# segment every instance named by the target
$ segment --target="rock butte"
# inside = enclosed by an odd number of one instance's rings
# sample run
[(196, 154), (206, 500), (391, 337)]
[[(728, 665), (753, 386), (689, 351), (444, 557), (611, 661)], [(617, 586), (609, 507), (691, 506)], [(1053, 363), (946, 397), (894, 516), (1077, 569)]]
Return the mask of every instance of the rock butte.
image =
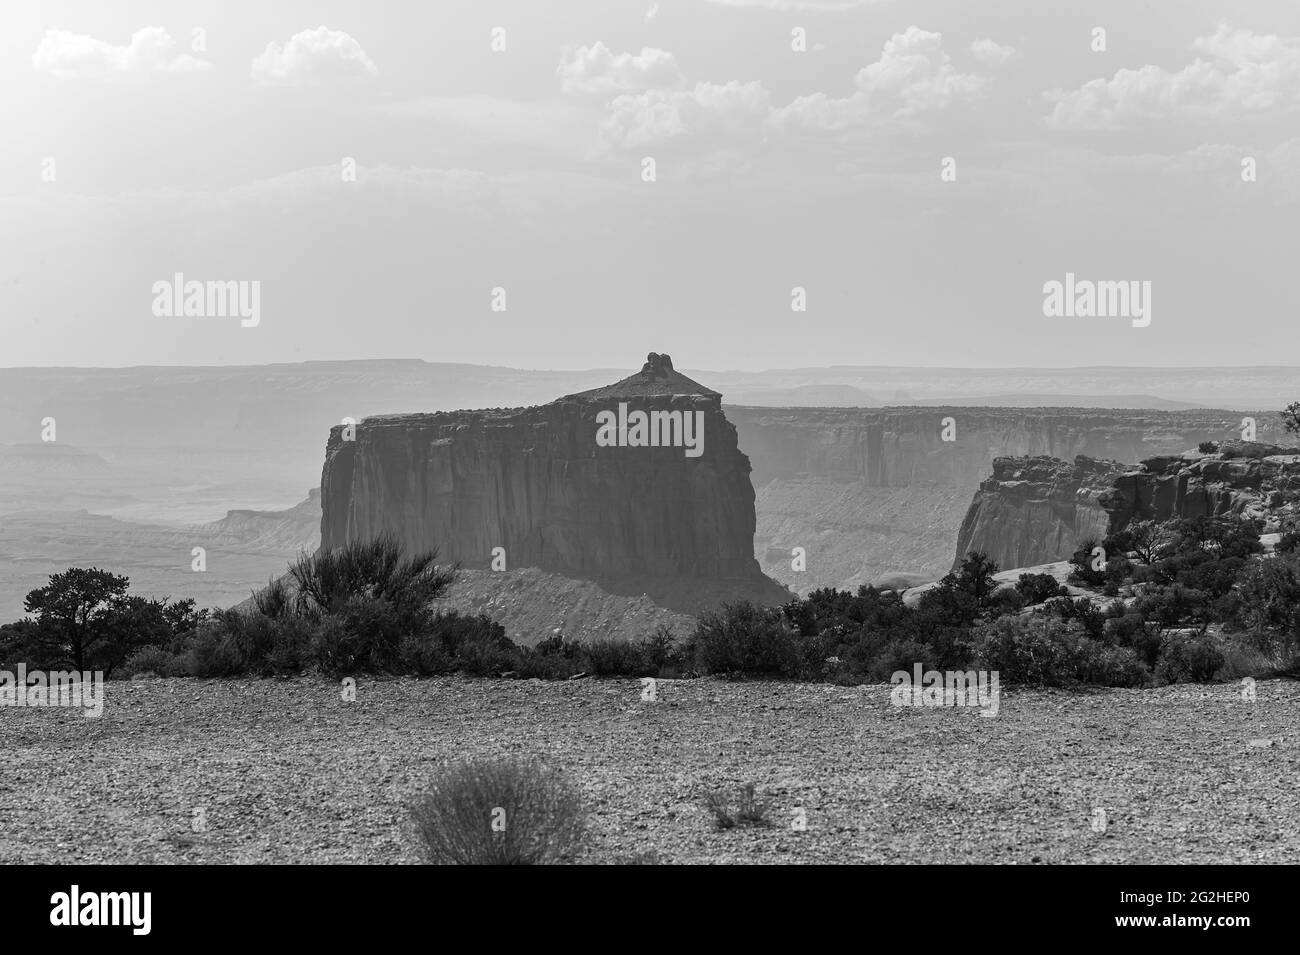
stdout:
[[(737, 447), (736, 430), (721, 412), (721, 395), (675, 371), (668, 356), (651, 353), (641, 371), (616, 383), (534, 407), (376, 416), (362, 420), (350, 441), (343, 425), (331, 429), (322, 477), (322, 549), (391, 531), (410, 551), (438, 548), (440, 560), (460, 562), (467, 567), (490, 567), (495, 548), (504, 548), (506, 568), (532, 567), (596, 582), (612, 593), (647, 594), (662, 605), (691, 614), (737, 598), (777, 604), (791, 595), (761, 572), (754, 556), (755, 509), (749, 458)], [(685, 457), (680, 447), (598, 447), (596, 416), (623, 401), (640, 410), (703, 412), (706, 436), (701, 457)]]

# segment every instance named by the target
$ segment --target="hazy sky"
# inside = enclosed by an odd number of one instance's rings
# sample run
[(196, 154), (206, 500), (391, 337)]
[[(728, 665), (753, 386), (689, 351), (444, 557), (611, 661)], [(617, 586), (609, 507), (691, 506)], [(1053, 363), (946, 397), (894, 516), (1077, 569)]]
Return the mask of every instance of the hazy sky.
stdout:
[[(439, 0), (435, 3), (75, 0), (0, 6), (0, 365), (204, 364), (389, 357), (559, 368), (635, 365), (648, 350), (669, 352), (682, 367), (744, 369), (805, 365), (1294, 364), (1300, 337), (1300, 5), (1291, 0), (998, 0)], [(1139, 328), (1123, 317), (1044, 317), (1044, 285), (1070, 272), (1085, 280), (1151, 282), (1151, 324)], [(153, 285), (178, 273), (188, 280), (260, 282), (260, 319), (156, 316)], [(807, 312), (791, 311), (793, 287), (806, 288)], [(492, 311), (493, 288), (505, 288), (506, 311)], [(1244, 158), (1254, 158), (1257, 182), (1242, 181)], [(944, 157), (955, 159), (956, 181), (940, 176)], [(642, 181), (645, 158), (654, 159), (656, 182)]]

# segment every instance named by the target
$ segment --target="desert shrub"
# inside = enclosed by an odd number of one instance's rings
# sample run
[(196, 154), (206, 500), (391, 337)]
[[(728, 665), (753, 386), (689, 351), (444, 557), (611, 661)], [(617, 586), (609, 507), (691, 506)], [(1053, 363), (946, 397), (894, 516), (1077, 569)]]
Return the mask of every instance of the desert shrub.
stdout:
[(1211, 682), (1225, 662), (1225, 658), (1218, 641), (1213, 635), (1204, 632), (1191, 635), (1171, 631), (1166, 636), (1154, 674), (1157, 684), (1194, 683)]
[(402, 638), (398, 652), (402, 672), (423, 676), (432, 676), (448, 674), (455, 671), (454, 659), (446, 652), (441, 642), (426, 635), (407, 635)]
[(1021, 595), (1026, 604), (1038, 604), (1055, 597), (1068, 595), (1068, 591), (1052, 575), (1043, 573), (1033, 574), (1020, 574), (1015, 587), (1016, 591)]
[(1105, 612), (1098, 608), (1091, 599), (1084, 597), (1073, 599), (1067, 597), (1054, 599), (1045, 605), (1044, 610), (1064, 620), (1077, 620), (1090, 639), (1103, 639), (1106, 618)]
[(180, 664), (189, 675), (204, 678), (223, 678), (245, 675), (249, 664), (240, 649), (237, 640), (223, 621), (215, 620), (198, 629), (192, 639), (184, 661)]
[(1035, 685), (1062, 686), (1077, 682), (1073, 649), (1083, 631), (1080, 623), (1043, 615), (1032, 615), (1024, 617), (1003, 617), (976, 628), (974, 636), (975, 659), (983, 669), (998, 671), (1003, 682)]
[(588, 672), (595, 676), (613, 676), (636, 677), (657, 676), (658, 668), (649, 662), (642, 644), (638, 642), (611, 640), (588, 641), (584, 646), (588, 661)]
[(1243, 625), (1254, 630), (1291, 631), (1300, 620), (1300, 559), (1284, 553), (1272, 559), (1253, 562), (1244, 569), (1239, 578), (1238, 591), (1241, 602), (1238, 615)]
[(1219, 449), (1219, 444), (1214, 441), (1206, 441), (1198, 444), (1198, 451), (1203, 454), (1210, 454), (1217, 453)]
[(1138, 687), (1146, 685), (1150, 679), (1150, 670), (1137, 651), (1128, 647), (1111, 646), (1093, 639), (1082, 639), (1074, 646), (1074, 678), (1083, 683), (1102, 686), (1127, 687)]
[(793, 630), (780, 609), (759, 607), (747, 601), (723, 605), (722, 611), (707, 611), (699, 617), (693, 641), (698, 665), (706, 673), (740, 674), (750, 676), (789, 676), (798, 669), (798, 653)]
[(264, 616), (275, 619), (280, 618), (292, 612), (293, 608), (293, 602), (287, 586), (283, 578), (272, 578), (264, 589), (253, 593), (253, 599), (256, 610)]
[(412, 807), (412, 817), (425, 859), (432, 864), (476, 865), (551, 864), (572, 860), (581, 848), (585, 825), (584, 813), (578, 790), (560, 770), (538, 758), (485, 758), (458, 763), (441, 772)]
[(1134, 603), (1134, 609), (1147, 620), (1167, 628), (1203, 616), (1208, 604), (1207, 593), (1176, 584), (1152, 587), (1143, 592)]
[(567, 641), (561, 634), (557, 633), (552, 636), (542, 640), (533, 647), (522, 651), (519, 666), (521, 675), (529, 678), (562, 679), (588, 672), (589, 661), (583, 646), (579, 641)]
[(642, 641), (642, 651), (646, 661), (654, 670), (656, 675), (667, 678), (679, 676), (682, 670), (688, 667), (688, 660), (684, 658), (683, 649), (678, 643), (673, 629), (664, 623), (655, 628), (651, 635)]
[(772, 824), (769, 815), (771, 808), (770, 801), (759, 797), (754, 783), (747, 783), (738, 790), (734, 798), (728, 794), (720, 791), (712, 791), (705, 794), (704, 805), (713, 817), (715, 829), (724, 830), (739, 827), (767, 827)]
[(1127, 613), (1122, 616), (1110, 618), (1105, 622), (1104, 629), (1105, 641), (1113, 645), (1131, 649), (1148, 668), (1155, 666), (1160, 654), (1162, 637), (1158, 626), (1148, 625), (1141, 613)]
[(368, 541), (353, 541), (333, 550), (301, 555), (288, 569), (297, 586), (296, 610), (301, 613), (316, 615), (343, 611), (349, 602), (362, 598), (387, 603), (403, 630), (416, 633), (426, 621), (432, 601), (442, 596), (455, 580), (455, 568), (440, 568), (436, 564), (437, 549), (405, 557), (399, 541), (392, 534), (382, 534)]
[(391, 672), (399, 661), (403, 638), (411, 635), (408, 623), (395, 605), (385, 598), (357, 595), (347, 599), (332, 612), (318, 619), (313, 628), (311, 647), (311, 659), (322, 672), (333, 675), (358, 672)]
[(1073, 583), (1083, 586), (1098, 587), (1104, 584), (1106, 579), (1105, 571), (1101, 569), (1094, 569), (1094, 563), (1101, 555), (1094, 556), (1093, 551), (1101, 545), (1095, 538), (1088, 538), (1073, 552), (1069, 560), (1074, 569), (1068, 579)]
[(119, 672), (129, 678), (140, 674), (151, 673), (161, 676), (171, 675), (173, 664), (175, 657), (168, 649), (158, 646), (140, 647), (128, 655), (120, 667)]

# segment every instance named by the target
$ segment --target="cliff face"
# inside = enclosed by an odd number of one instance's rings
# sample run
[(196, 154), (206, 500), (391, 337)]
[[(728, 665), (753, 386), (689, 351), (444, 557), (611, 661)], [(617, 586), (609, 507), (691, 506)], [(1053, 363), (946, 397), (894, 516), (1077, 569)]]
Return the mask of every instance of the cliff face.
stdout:
[[(753, 460), (758, 518), (756, 544), (765, 572), (802, 593), (819, 586), (852, 587), (902, 573), (934, 579), (946, 572), (972, 496), (999, 456), (1045, 455), (1069, 461), (1080, 455), (1134, 464), (1155, 455), (1181, 452), (1207, 440), (1220, 440), (1238, 435), (1244, 413), (1227, 411), (1169, 411), (1054, 408), (915, 407), (880, 409), (826, 408), (775, 409), (727, 406), (727, 417), (736, 424), (741, 449)], [(1261, 440), (1277, 434), (1276, 416), (1255, 414)], [(806, 570), (792, 567), (791, 548), (805, 548)], [(952, 418), (951, 441), (943, 441), (945, 418)]]
[(992, 476), (981, 484), (958, 533), (956, 565), (971, 550), (986, 552), (1002, 568), (1026, 567), (1066, 558), (1087, 538), (1103, 539), (1111, 527), (1111, 512), (1102, 500), (1113, 491), (1115, 482), (1130, 468), (1115, 462), (1094, 460), (1080, 455), (1071, 463), (1044, 456), (996, 459)]
[[(720, 396), (673, 371), (667, 356), (653, 356), (640, 373), (612, 386), (569, 396), (540, 407), (369, 417), (356, 426), (354, 437), (342, 425), (331, 430), (322, 479), (322, 547), (328, 549), (389, 530), (414, 551), (437, 547), (442, 560), (462, 562), (466, 567), (490, 567), (496, 548), (504, 548), (506, 568), (536, 567), (567, 576), (596, 581), (615, 593), (647, 593), (668, 606), (694, 612), (724, 599), (778, 600), (789, 595), (761, 574), (753, 550), (755, 515), (749, 460), (738, 448), (735, 429), (721, 411)], [(655, 426), (640, 427), (639, 411)]]
[[(897, 487), (933, 484), (973, 488), (987, 476), (991, 462), (998, 456), (1043, 455), (1070, 461), (1079, 455), (1134, 463), (1159, 454), (1178, 453), (1209, 440), (1221, 441), (1239, 435), (1243, 413), (1211, 410), (1179, 411), (1113, 410), (1070, 408), (1011, 409), (1007, 408), (926, 407), (887, 409), (782, 409), (727, 406), (727, 415), (737, 428), (741, 447), (754, 461), (753, 485), (760, 487), (772, 480), (810, 478), (859, 483), (874, 487)], [(1276, 414), (1256, 413), (1259, 440), (1280, 437)], [(945, 418), (952, 419), (951, 441), (943, 440)]]
[(1088, 537), (1101, 538), (1135, 520), (1164, 520), (1210, 516), (1239, 515), (1266, 519), (1266, 529), (1272, 529), (1282, 515), (1293, 512), (1300, 501), (1300, 452), (1259, 444), (1231, 443), (1215, 454), (1190, 453), (1152, 457), (1137, 467), (1079, 457), (1072, 463), (1044, 457), (1001, 458), (994, 462), (993, 473), (977, 490), (958, 536), (956, 563), (970, 550), (984, 551), (1003, 568), (1021, 567), (1065, 559)]

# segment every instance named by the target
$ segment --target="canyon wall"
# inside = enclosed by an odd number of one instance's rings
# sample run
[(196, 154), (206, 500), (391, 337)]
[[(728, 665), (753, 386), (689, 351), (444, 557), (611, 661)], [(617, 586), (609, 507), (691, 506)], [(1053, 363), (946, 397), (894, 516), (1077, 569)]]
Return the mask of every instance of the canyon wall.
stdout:
[[(756, 550), (765, 572), (803, 594), (818, 586), (848, 587), (891, 579), (933, 580), (949, 570), (954, 547), (974, 494), (998, 457), (1036, 455), (1071, 460), (1080, 455), (1132, 464), (1155, 455), (1181, 452), (1204, 441), (1238, 436), (1244, 413), (1218, 410), (1161, 411), (1064, 408), (1015, 409), (1005, 408), (920, 407), (875, 409), (781, 409), (727, 406), (727, 417), (736, 425), (740, 447), (752, 459), (757, 511)], [(1276, 413), (1254, 413), (1260, 440), (1278, 437)], [(943, 440), (946, 419), (951, 419), (950, 441)], [(802, 571), (792, 550), (802, 548)]]
[(1282, 517), (1294, 513), (1300, 500), (1300, 450), (1255, 443), (1230, 442), (1211, 455), (1195, 451), (1153, 457), (1135, 466), (1078, 457), (1071, 463), (1044, 457), (1001, 458), (994, 462), (992, 475), (980, 485), (959, 532), (954, 567), (969, 550), (984, 551), (1005, 570), (1066, 559), (1085, 539), (1100, 539), (1134, 521), (1237, 515), (1264, 519), (1266, 531), (1275, 531)]
[[(746, 597), (772, 603), (790, 596), (761, 573), (753, 551), (755, 516), (749, 459), (737, 446), (736, 431), (721, 410), (720, 396), (674, 372), (667, 357), (653, 356), (641, 373), (610, 386), (572, 395), (538, 407), (368, 417), (354, 428), (336, 426), (330, 433), (322, 479), (322, 548), (391, 531), (411, 550), (439, 549), (440, 558), (474, 568), (490, 568), (496, 548), (503, 548), (506, 569), (530, 567), (597, 582), (614, 593), (647, 594), (671, 608), (693, 613), (726, 600)], [(612, 447), (597, 441), (604, 413), (618, 414), (622, 405), (630, 419), (634, 412), (663, 412), (703, 424), (700, 453), (693, 457), (685, 446), (638, 446), (645, 435), (616, 428)]]

